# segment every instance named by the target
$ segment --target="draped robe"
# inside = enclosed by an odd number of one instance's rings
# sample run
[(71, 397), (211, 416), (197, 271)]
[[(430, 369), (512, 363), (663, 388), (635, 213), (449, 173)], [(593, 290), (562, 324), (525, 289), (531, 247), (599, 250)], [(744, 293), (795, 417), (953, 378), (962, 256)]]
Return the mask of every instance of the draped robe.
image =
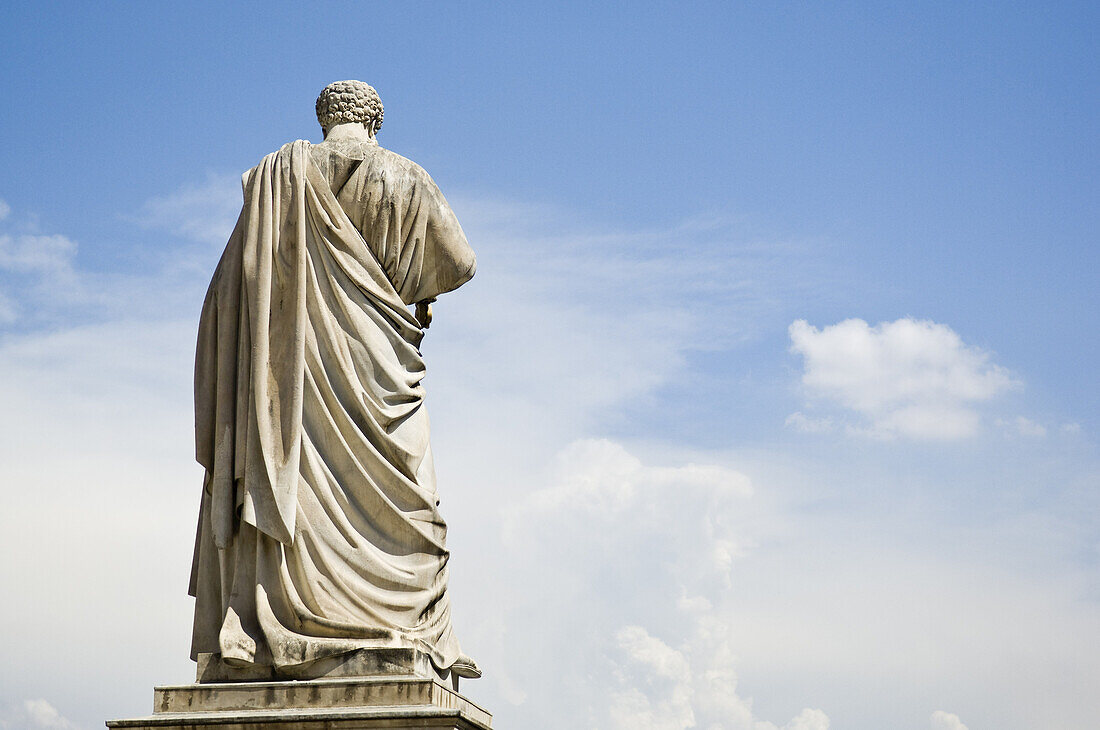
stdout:
[(196, 599), (192, 654), (219, 654), (228, 664), (267, 666), (287, 675), (318, 660), (373, 646), (412, 646), (426, 652), (438, 670), (447, 670), (461, 654), (451, 626), (447, 584), (446, 526), (439, 512), (422, 381), (426, 369), (418, 348), (424, 332), (407, 307), (456, 288), (473, 276), (476, 260), (450, 207), (428, 174), (414, 163), (375, 145), (364, 147), (362, 160), (298, 140), (271, 154), (243, 177), (245, 204), (212, 280), (201, 314), (196, 362), (196, 452), (205, 472), (190, 592)]

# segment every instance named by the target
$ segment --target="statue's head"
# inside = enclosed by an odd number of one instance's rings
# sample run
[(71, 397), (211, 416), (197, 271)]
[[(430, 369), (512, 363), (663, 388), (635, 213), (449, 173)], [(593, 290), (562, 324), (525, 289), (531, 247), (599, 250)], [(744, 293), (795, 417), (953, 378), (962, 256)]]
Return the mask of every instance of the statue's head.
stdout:
[(379, 96), (373, 87), (363, 82), (354, 80), (346, 80), (332, 83), (325, 87), (316, 100), (316, 114), (323, 131), (326, 135), (331, 128), (339, 124), (350, 123), (361, 123), (372, 137), (380, 129), (383, 119), (383, 106)]

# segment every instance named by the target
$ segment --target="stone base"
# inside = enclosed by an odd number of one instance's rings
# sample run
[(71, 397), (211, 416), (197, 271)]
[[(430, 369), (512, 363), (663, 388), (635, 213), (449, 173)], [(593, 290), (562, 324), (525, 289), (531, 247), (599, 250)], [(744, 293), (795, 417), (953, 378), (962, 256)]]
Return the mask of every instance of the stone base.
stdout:
[(154, 689), (154, 715), (145, 718), (109, 721), (107, 727), (140, 730), (330, 730), (411, 729), (490, 730), (491, 714), (443, 684), (440, 679), (411, 676), (376, 676), (349, 678), (328, 678), (303, 681), (206, 683), (190, 685), (159, 687)]

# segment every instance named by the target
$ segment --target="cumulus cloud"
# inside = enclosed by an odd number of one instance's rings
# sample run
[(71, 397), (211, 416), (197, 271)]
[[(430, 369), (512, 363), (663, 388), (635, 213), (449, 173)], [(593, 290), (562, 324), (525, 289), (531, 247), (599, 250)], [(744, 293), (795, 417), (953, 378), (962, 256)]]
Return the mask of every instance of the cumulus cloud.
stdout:
[[(723, 465), (690, 463), (677, 466), (647, 465), (620, 443), (605, 439), (584, 439), (568, 445), (557, 456), (549, 472), (551, 485), (534, 493), (505, 513), (504, 532), (507, 541), (520, 540), (532, 520), (565, 520), (573, 524), (590, 523), (593, 535), (643, 550), (644, 539), (663, 543), (671, 552), (665, 555), (665, 561), (677, 560), (680, 579), (704, 578), (727, 583), (730, 566), (751, 548), (752, 538), (733, 529), (733, 524), (739, 521), (735, 508), (753, 495), (750, 479), (742, 473)], [(689, 556), (682, 538), (686, 529), (694, 535)]]
[(615, 638), (627, 665), (640, 670), (639, 686), (624, 686), (610, 695), (610, 718), (613, 727), (625, 730), (683, 730), (696, 725), (692, 704), (691, 669), (684, 655), (648, 633), (643, 627), (627, 626), (618, 631)]
[[(673, 648), (641, 626), (625, 626), (617, 632), (617, 663), (612, 673), (619, 685), (609, 695), (608, 718), (611, 727), (623, 729), (681, 730), (698, 726), (710, 730), (781, 730), (775, 723), (755, 718), (752, 700), (740, 696), (732, 646), (733, 627), (709, 606), (704, 607), (681, 602), (682, 620), (693, 629), (691, 635), (681, 648)], [(830, 720), (820, 709), (806, 708), (782, 726), (782, 730), (828, 730)]]
[(830, 721), (826, 714), (820, 710), (807, 708), (783, 727), (783, 730), (829, 730), (830, 726)]
[[(863, 417), (863, 423), (852, 424), (850, 430), (876, 436), (947, 440), (971, 437), (979, 430), (980, 418), (977, 406), (993, 399), (1018, 383), (1006, 369), (992, 362), (990, 353), (966, 344), (949, 326), (925, 320), (905, 318), (872, 326), (860, 319), (851, 319), (819, 329), (800, 319), (790, 325), (791, 351), (803, 356), (804, 368), (801, 381), (809, 398), (832, 402)], [(795, 418), (795, 428), (802, 422)]]
[(614, 515), (625, 510), (637, 508), (639, 499), (644, 499), (654, 506), (667, 500), (667, 495), (691, 493), (720, 495), (736, 498), (745, 498), (753, 495), (750, 479), (740, 472), (718, 465), (691, 463), (677, 467), (648, 466), (620, 444), (606, 439), (590, 439), (574, 442), (558, 455), (555, 473), (555, 485), (532, 495), (526, 506), (542, 511), (573, 510), (593, 511)]
[(968, 730), (967, 726), (963, 723), (957, 715), (937, 710), (931, 714), (931, 730)]
[(77, 726), (66, 718), (46, 700), (40, 699), (28, 699), (17, 705), (9, 708), (0, 719), (0, 728), (10, 728), (14, 730), (76, 730)]
[[(546, 483), (507, 515), (504, 538), (509, 561), (538, 568), (529, 576), (534, 583), (515, 585), (502, 619), (491, 623), (508, 627), (498, 640), (503, 648), (523, 643), (525, 656), (544, 656), (543, 664), (566, 667), (577, 664), (594, 677), (572, 689), (570, 700), (585, 712), (574, 717), (556, 709), (558, 724), (613, 729), (680, 730), (697, 727), (713, 730), (778, 730), (781, 726), (756, 717), (751, 700), (740, 693), (736, 658), (737, 624), (725, 602), (733, 589), (731, 574), (770, 530), (769, 519), (755, 503), (753, 484), (743, 472), (716, 461), (682, 460), (677, 464), (658, 463), (621, 443), (605, 439), (585, 439), (563, 448), (545, 477)], [(528, 669), (502, 649), (505, 674), (523, 682)], [(818, 711), (805, 710), (783, 728), (817, 728)], [(541, 708), (528, 707), (527, 713), (541, 714)], [(523, 697), (528, 706), (541, 698)], [(565, 645), (554, 637), (568, 634)]]

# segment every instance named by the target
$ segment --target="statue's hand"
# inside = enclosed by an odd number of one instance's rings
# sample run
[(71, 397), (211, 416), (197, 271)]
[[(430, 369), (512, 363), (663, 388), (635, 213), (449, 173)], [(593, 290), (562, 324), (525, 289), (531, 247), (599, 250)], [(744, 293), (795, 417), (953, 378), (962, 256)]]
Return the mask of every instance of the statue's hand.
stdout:
[(428, 299), (416, 303), (415, 317), (421, 326), (425, 329), (429, 328), (432, 320), (432, 309), (431, 305), (434, 299)]

